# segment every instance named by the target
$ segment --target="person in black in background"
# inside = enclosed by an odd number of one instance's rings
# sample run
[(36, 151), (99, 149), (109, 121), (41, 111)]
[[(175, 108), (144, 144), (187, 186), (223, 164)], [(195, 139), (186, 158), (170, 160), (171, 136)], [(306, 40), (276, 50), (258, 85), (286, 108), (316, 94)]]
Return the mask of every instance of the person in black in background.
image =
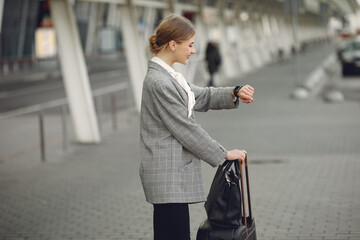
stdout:
[(221, 57), (218, 48), (216, 44), (212, 42), (209, 42), (207, 45), (206, 50), (206, 54), (205, 58), (207, 62), (209, 74), (210, 74), (209, 86), (213, 86), (214, 76), (214, 72), (215, 74), (218, 70), (221, 64)]

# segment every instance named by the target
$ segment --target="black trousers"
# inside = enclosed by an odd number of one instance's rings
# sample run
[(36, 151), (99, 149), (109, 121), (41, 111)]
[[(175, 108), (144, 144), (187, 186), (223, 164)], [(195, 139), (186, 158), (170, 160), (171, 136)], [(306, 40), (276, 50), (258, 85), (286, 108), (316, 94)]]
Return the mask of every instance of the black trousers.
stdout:
[(171, 203), (169, 204), (154, 204), (153, 224), (154, 232), (154, 240), (190, 240), (190, 227), (189, 208), (187, 203)]

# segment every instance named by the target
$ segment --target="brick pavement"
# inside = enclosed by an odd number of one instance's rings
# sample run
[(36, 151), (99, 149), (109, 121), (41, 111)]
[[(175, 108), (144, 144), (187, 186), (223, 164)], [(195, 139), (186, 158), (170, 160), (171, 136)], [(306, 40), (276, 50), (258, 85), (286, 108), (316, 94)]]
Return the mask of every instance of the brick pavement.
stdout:
[[(289, 97), (293, 87), (291, 63), (269, 65), (236, 81), (241, 83), (248, 82), (256, 88), (255, 103), (248, 105), (242, 105), (239, 110), (225, 111), (212, 111), (196, 114), (197, 119), (210, 134), (228, 149), (243, 148), (248, 150), (254, 216), (257, 224), (258, 239), (297, 240), (320, 240), (344, 239), (351, 240), (360, 239), (360, 143), (360, 102), (351, 100), (338, 104), (325, 103), (321, 98), (314, 98), (304, 101), (293, 101)], [(55, 145), (50, 148), (49, 162), (44, 164), (38, 161), (37, 150), (0, 163), (0, 240), (40, 240), (44, 239), (65, 240), (75, 239), (108, 240), (152, 239), (152, 206), (145, 202), (138, 174), (139, 155), (138, 148), (138, 118), (133, 118), (131, 122), (124, 121), (116, 132), (107, 131), (103, 142), (99, 145), (73, 146), (67, 154), (58, 154)], [(323, 47), (300, 56), (301, 78), (305, 77), (319, 62), (329, 54), (331, 48)], [(195, 204), (190, 206), (192, 239), (195, 239), (197, 227), (206, 216), (202, 204)], [(203, 175), (206, 188), (210, 186), (215, 169), (203, 163)], [(360, 82), (353, 81), (352, 91), (360, 92)], [(234, 85), (235, 79), (227, 83)]]

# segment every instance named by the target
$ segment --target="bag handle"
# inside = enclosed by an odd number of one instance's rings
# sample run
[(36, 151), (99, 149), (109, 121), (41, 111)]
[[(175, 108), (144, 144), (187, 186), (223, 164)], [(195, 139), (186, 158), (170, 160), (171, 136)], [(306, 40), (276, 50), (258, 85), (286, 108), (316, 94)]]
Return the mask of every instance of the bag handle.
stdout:
[(224, 172), (228, 171), (231, 167), (234, 161), (226, 160), (225, 160), (221, 166), (221, 168)]
[[(240, 175), (241, 185), (242, 201), (244, 216), (244, 223), (245, 223), (247, 239), (248, 239), (248, 235), (247, 218), (245, 203), (244, 192), (243, 176), (242, 165), (243, 165), (241, 161), (240, 164), (238, 162), (240, 169)], [(246, 184), (248, 201), (249, 216), (249, 219), (252, 220), (252, 211), (251, 204), (250, 189), (248, 171), (248, 167), (247, 154), (246, 154), (244, 162), (245, 162)]]
[(245, 166), (246, 180), (247, 190), (249, 210), (249, 215), (251, 220), (253, 219), (252, 216), (251, 198), (250, 193), (249, 175), (248, 170), (248, 166), (247, 155), (246, 153), (245, 162)]

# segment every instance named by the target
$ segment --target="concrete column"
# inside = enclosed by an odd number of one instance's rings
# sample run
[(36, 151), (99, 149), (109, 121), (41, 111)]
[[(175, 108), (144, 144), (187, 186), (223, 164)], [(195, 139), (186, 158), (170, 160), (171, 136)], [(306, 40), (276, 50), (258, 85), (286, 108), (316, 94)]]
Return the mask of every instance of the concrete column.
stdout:
[(283, 17), (279, 17), (277, 22), (278, 24), (279, 32), (278, 45), (280, 49), (284, 50), (284, 53), (285, 57), (286, 57), (292, 53), (290, 53), (291, 43), (291, 30)]
[(257, 29), (258, 25), (256, 24), (256, 20), (252, 19), (250, 19), (249, 22), (249, 33), (248, 39), (250, 42), (249, 46), (248, 51), (249, 56), (252, 62), (252, 64), (255, 69), (261, 67), (262, 65), (262, 61), (260, 53), (258, 40), (257, 33)]
[(224, 2), (220, 0), (219, 5), (219, 12), (218, 25), (220, 33), (220, 44), (219, 44), (222, 60), (222, 66), (223, 74), (224, 72), (226, 78), (231, 78), (237, 76), (239, 73), (236, 68), (234, 62), (232, 58), (232, 53), (233, 49), (228, 38), (228, 35), (226, 30), (226, 26), (224, 14)]
[(254, 21), (253, 27), (254, 25), (256, 43), (254, 51), (256, 51), (258, 55), (259, 61), (259, 67), (261, 67), (265, 64), (266, 60), (266, 51), (264, 48), (264, 43), (263, 45), (264, 39), (263, 25), (261, 20), (260, 13), (257, 12), (255, 15), (256, 16), (256, 20), (255, 18)]
[(205, 59), (205, 55), (207, 43), (209, 40), (207, 24), (204, 21), (202, 13), (203, 13), (203, 7), (204, 1), (200, 0), (198, 0), (197, 5), (198, 3), (198, 11), (195, 16), (196, 39), (195, 41), (196, 53), (196, 63), (197, 63), (193, 70), (193, 75), (188, 76), (193, 78), (188, 80), (196, 84), (200, 84), (196, 81), (197, 74), (196, 76), (196, 71), (198, 71), (200, 75), (200, 79), (207, 81), (209, 77), (208, 76), (207, 65)]
[(78, 31), (72, 6), (69, 0), (50, 0), (51, 13), (57, 35), (59, 46), (59, 50), (60, 64), (69, 105), (69, 107), (75, 131), (76, 140), (81, 143), (99, 143), (101, 140), (92, 96), (84, 57), (82, 50)]
[(262, 30), (262, 34), (260, 42), (261, 44), (262, 50), (262, 54), (263, 60), (265, 64), (271, 61), (272, 51), (273, 51), (272, 44), (272, 32), (270, 23), (269, 18), (267, 14), (262, 14), (261, 20)]
[(152, 33), (153, 33), (156, 14), (155, 8), (151, 8), (149, 7), (145, 9), (145, 15), (144, 17), (146, 25), (143, 34), (143, 45), (145, 48), (146, 50), (146, 45), (147, 47), (149, 43), (148, 40)]
[(17, 57), (19, 60), (23, 57), (24, 44), (26, 31), (26, 25), (28, 12), (29, 6), (29, 0), (25, 0), (23, 1), (21, 18), (20, 27), (19, 40), (18, 44)]
[(106, 25), (109, 26), (114, 27), (116, 23), (117, 19), (117, 16), (118, 12), (116, 8), (116, 4), (112, 3), (109, 4), (108, 16), (106, 20)]
[(246, 68), (247, 67), (243, 68), (242, 64), (244, 60), (243, 61), (243, 56), (241, 47), (242, 45), (243, 39), (241, 31), (240, 12), (241, 7), (241, 3), (240, 1), (236, 1), (234, 7), (235, 14), (234, 21), (235, 31), (236, 36), (235, 49), (237, 53), (236, 55), (236, 59), (239, 73), (243, 73)]
[(142, 87), (143, 81), (146, 74), (147, 64), (144, 50), (141, 46), (139, 37), (137, 31), (137, 24), (135, 14), (135, 8), (130, 0), (128, 0), (127, 5), (119, 5), (118, 8), (120, 14), (121, 22), (122, 34), (124, 42), (124, 48), (131, 80), (131, 84), (135, 101), (135, 106), (137, 111), (140, 112), (141, 105)]
[(86, 55), (90, 55), (96, 51), (96, 46), (97, 48), (96, 41), (97, 37), (96, 33), (96, 29), (97, 25), (96, 26), (97, 20), (97, 9), (98, 3), (88, 3), (91, 4), (90, 8), (90, 12), (87, 34), (85, 46), (85, 53)]
[(3, 15), (4, 1), (6, 0), (0, 0), (0, 35), (1, 37), (2, 27), (2, 23)]
[(299, 48), (298, 29), (298, 1), (296, 0), (292, 0), (291, 2), (293, 10), (292, 15), (292, 24), (293, 42), (294, 46), (296, 49), (297, 51)]
[[(0, 60), (2, 60), (2, 47), (1, 49), (2, 41), (2, 35), (1, 37), (2, 30), (2, 26), (3, 12), (4, 4), (4, 0), (0, 0)], [(4, 63), (3, 64), (0, 68), (2, 68), (3, 73), (6, 74), (8, 73), (8, 65)]]
[(202, 14), (204, 6), (204, 2), (202, 0), (198, 0), (198, 11), (196, 14), (195, 18), (196, 36), (197, 50), (203, 58), (205, 55), (206, 45), (209, 39), (207, 26), (204, 21)]
[(279, 47), (279, 43), (278, 39), (280, 39), (278, 23), (277, 17), (273, 15), (273, 16), (270, 17), (270, 24), (272, 31), (272, 40), (271, 40), (274, 53), (275, 53), (274, 57), (276, 58), (274, 59), (278, 59), (278, 57), (279, 52), (278, 51)]
[(196, 31), (195, 40), (195, 48), (196, 54), (191, 57), (188, 65), (186, 66), (183, 65), (184, 70), (183, 73), (186, 78), (187, 82), (198, 84), (198, 82), (195, 82), (196, 73), (199, 71), (199, 72), (203, 78), (207, 80), (206, 72), (206, 69), (204, 69), (204, 63), (206, 44), (208, 40), (207, 33), (205, 29), (205, 25), (203, 20), (202, 17), (200, 7), (197, 12), (195, 14), (195, 27)]
[(239, 14), (241, 13), (237, 12), (236, 18), (235, 22), (237, 30), (237, 36), (238, 40), (236, 44), (236, 48), (238, 57), (239, 67), (241, 73), (246, 73), (250, 71), (251, 71), (252, 65), (251, 67), (251, 62), (247, 53), (247, 47), (248, 43), (246, 33), (245, 25), (242, 24), (241, 21)]
[(244, 11), (239, 15), (243, 20), (243, 26), (241, 30), (242, 34), (244, 40), (242, 46), (243, 56), (241, 56), (242, 62), (246, 61), (247, 63), (246, 68), (245, 66), (246, 71), (251, 71), (261, 66), (261, 58), (259, 50), (257, 35), (257, 31), (256, 16), (257, 14), (255, 10), (258, 8), (259, 4), (258, 0), (252, 1), (242, 1), (240, 11)]

